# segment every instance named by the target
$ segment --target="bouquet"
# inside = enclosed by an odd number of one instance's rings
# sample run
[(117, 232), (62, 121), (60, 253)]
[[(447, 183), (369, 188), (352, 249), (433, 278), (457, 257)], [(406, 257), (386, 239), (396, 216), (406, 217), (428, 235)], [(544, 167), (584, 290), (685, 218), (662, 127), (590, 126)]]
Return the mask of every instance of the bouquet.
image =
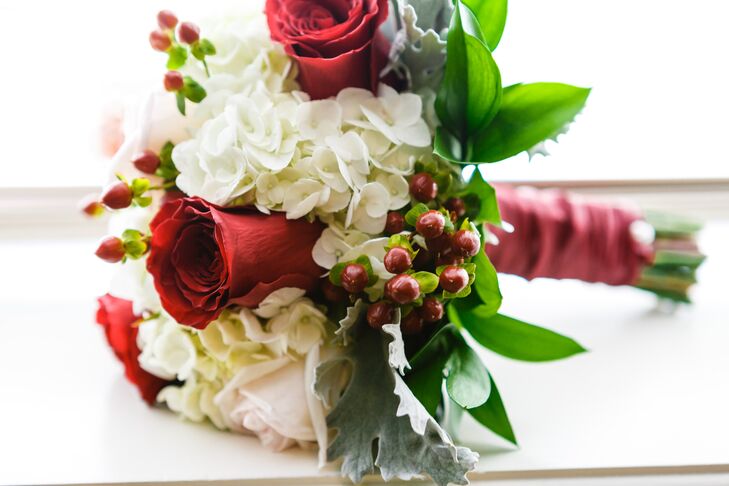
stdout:
[(697, 228), (668, 219), (669, 230), (656, 231), (639, 212), (582, 201), (561, 193), (538, 193), (489, 184), (478, 169), (467, 179), (463, 166), (501, 161), (523, 151), (538, 152), (543, 142), (564, 132), (586, 102), (590, 90), (553, 82), (503, 86), (493, 55), (505, 26), (506, 0), (336, 0), (330, 1), (268, 0), (264, 3), (241, 1), (241, 11), (198, 26), (163, 10), (149, 41), (167, 59), (163, 87), (123, 116), (123, 136), (111, 136), (115, 182), (83, 207), (89, 215), (111, 212), (110, 232), (95, 252), (102, 260), (120, 264), (108, 294), (100, 298), (97, 319), (128, 378), (148, 404), (161, 404), (192, 422), (207, 421), (219, 429), (257, 436), (265, 447), (278, 451), (297, 446), (318, 448), (320, 463), (339, 462), (342, 474), (357, 482), (377, 468), (384, 479), (429, 476), (439, 485), (465, 483), (479, 456), (451, 439), (464, 411), (509, 442), (517, 442), (496, 384), (472, 343), (518, 360), (545, 361), (566, 358), (585, 351), (575, 340), (498, 312), (502, 299), (496, 271), (534, 277), (570, 278), (641, 287), (683, 301), (701, 256), (692, 239)]

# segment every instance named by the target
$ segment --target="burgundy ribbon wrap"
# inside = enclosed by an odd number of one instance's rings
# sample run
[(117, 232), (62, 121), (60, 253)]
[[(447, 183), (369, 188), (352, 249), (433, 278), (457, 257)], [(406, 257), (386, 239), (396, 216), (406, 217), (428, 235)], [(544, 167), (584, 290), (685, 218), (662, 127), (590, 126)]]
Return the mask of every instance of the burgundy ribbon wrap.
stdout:
[(652, 262), (654, 253), (652, 246), (636, 240), (631, 231), (631, 225), (642, 218), (640, 214), (631, 210), (590, 201), (555, 190), (539, 190), (527, 187), (515, 188), (499, 184), (496, 188), (502, 219), (515, 227), (512, 234), (498, 228), (492, 228), (499, 240), (499, 245), (488, 245), (486, 251), (497, 271), (532, 279), (540, 277), (558, 279), (576, 279), (589, 282), (600, 282), (612, 285), (630, 285), (636, 282), (643, 268)]

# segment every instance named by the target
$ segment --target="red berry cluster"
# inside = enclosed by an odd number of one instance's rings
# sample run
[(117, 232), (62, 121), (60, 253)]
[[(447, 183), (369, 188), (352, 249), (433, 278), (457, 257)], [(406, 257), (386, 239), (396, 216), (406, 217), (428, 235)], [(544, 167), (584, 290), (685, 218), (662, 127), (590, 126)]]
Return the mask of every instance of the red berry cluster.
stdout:
[[(385, 232), (391, 235), (383, 261), (385, 269), (393, 276), (385, 283), (383, 298), (369, 306), (367, 313), (367, 323), (375, 329), (394, 322), (396, 308), (401, 310), (401, 329), (404, 334), (418, 334), (429, 324), (435, 324), (442, 320), (445, 314), (444, 301), (465, 295), (474, 277), (473, 272), (474, 265), (468, 261), (481, 250), (481, 241), (478, 233), (465, 217), (467, 208), (463, 200), (457, 197), (439, 199), (439, 188), (432, 175), (421, 171), (412, 177), (409, 186), (414, 206), (404, 215), (400, 212), (392, 211), (387, 214)], [(352, 301), (372, 284), (371, 269), (363, 261), (347, 262), (332, 269), (333, 279), (325, 282), (323, 287), (324, 297), (333, 302)], [(460, 222), (461, 226), (457, 230), (455, 224)]]

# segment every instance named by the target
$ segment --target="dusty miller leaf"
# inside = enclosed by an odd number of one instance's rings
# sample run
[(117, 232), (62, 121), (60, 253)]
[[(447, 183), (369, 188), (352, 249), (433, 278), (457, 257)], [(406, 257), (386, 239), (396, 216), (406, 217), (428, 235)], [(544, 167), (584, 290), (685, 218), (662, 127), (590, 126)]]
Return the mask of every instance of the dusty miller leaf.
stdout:
[(385, 70), (394, 70), (403, 74), (407, 79), (411, 89), (416, 92), (429, 88), (434, 91), (438, 88), (442, 79), (446, 56), (446, 43), (436, 31), (428, 27), (420, 28), (424, 23), (418, 24), (418, 16), (414, 7), (410, 5), (404, 5), (401, 10), (402, 28), (397, 32), (391, 49), (389, 66)]
[(350, 334), (352, 329), (358, 321), (361, 315), (366, 311), (367, 305), (362, 299), (358, 299), (353, 306), (348, 307), (346, 311), (346, 315), (343, 319), (339, 321), (339, 328), (335, 331), (338, 341), (345, 346), (349, 344)]
[[(421, 474), (428, 474), (437, 485), (457, 484), (464, 485), (468, 483), (465, 475), (474, 468), (478, 458), (477, 454), (464, 447), (456, 447), (442, 428), (432, 419), (413, 395), (396, 372), (389, 366), (387, 345), (382, 334), (364, 325), (360, 324), (353, 329), (353, 337), (356, 343), (347, 350), (347, 356), (352, 364), (352, 376), (348, 387), (327, 418), (327, 425), (339, 431), (327, 450), (328, 461), (334, 461), (343, 457), (341, 471), (353, 481), (358, 482), (377, 465), (385, 481), (396, 477), (405, 480)], [(373, 461), (373, 445), (376, 441), (377, 447), (376, 457)]]
[(383, 325), (382, 330), (391, 336), (392, 340), (388, 346), (388, 362), (391, 368), (398, 370), (401, 375), (405, 373), (405, 370), (410, 368), (410, 365), (407, 359), (405, 351), (405, 347), (400, 326), (401, 316), (401, 311), (399, 308), (395, 310), (393, 322), (394, 323)]

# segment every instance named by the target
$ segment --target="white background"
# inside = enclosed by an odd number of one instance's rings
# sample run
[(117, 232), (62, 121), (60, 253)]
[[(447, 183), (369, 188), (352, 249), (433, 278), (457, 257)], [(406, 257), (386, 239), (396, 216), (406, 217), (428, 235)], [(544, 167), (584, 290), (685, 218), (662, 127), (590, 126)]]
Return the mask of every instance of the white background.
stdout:
[[(489, 166), (485, 175), (493, 179), (658, 179), (729, 178), (729, 157), (725, 148), (729, 132), (729, 72), (727, 52), (729, 45), (729, 2), (718, 0), (615, 0), (605, 1), (563, 0), (513, 0), (505, 35), (495, 55), (505, 82), (561, 81), (594, 88), (586, 110), (560, 144), (552, 147), (550, 158), (537, 157), (529, 164), (524, 154), (506, 163)], [(147, 33), (155, 27), (155, 12), (162, 7), (172, 8), (188, 20), (197, 20), (202, 8), (211, 13), (229, 1), (138, 0), (121, 2), (68, 0), (0, 0), (0, 44), (3, 54), (0, 73), (0, 186), (95, 185), (104, 180), (105, 164), (98, 154), (96, 138), (103, 109), (129, 93), (161, 85), (165, 59), (148, 46)]]

